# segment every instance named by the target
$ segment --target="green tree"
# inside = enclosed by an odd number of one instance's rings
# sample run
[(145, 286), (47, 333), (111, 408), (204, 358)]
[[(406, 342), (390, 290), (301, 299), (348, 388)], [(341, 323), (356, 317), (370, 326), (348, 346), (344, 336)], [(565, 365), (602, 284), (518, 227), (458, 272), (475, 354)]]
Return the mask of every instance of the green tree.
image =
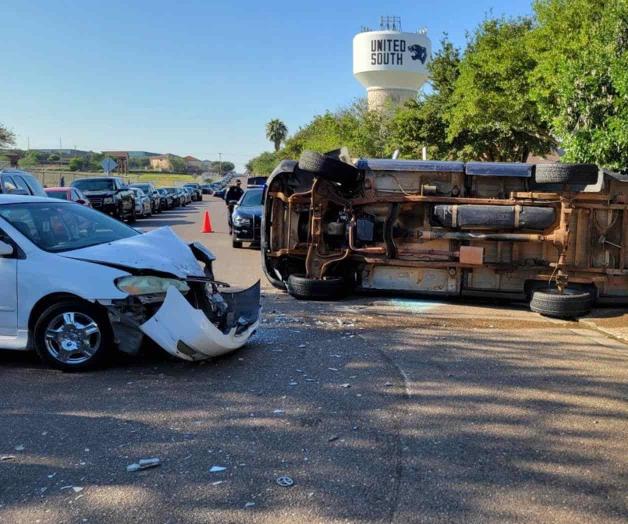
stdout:
[(459, 159), (466, 137), (461, 133), (452, 140), (448, 140), (448, 126), (445, 116), (451, 104), (451, 99), (459, 73), (461, 58), (460, 50), (453, 45), (445, 35), (441, 41), (441, 47), (434, 55), (428, 66), (430, 74), (430, 94), (422, 94), (417, 101), (413, 100), (400, 107), (395, 113), (391, 123), (388, 141), (388, 150), (400, 149), (402, 157), (413, 158), (421, 158), (422, 148), (427, 146), (429, 158), (438, 159)]
[(569, 161), (592, 162), (615, 168), (625, 168), (628, 163), (628, 2), (624, 0), (537, 0), (533, 5), (539, 23), (530, 36), (530, 47), (537, 58), (537, 64), (532, 73), (533, 85), (532, 93), (544, 117), (551, 122), (553, 130), (565, 151), (565, 159)]
[(286, 138), (288, 134), (288, 130), (286, 125), (282, 121), (278, 119), (273, 119), (266, 124), (266, 135), (267, 139), (274, 143), (275, 151), (279, 151), (282, 143)]
[(49, 155), (47, 160), (50, 162), (58, 162), (60, 159), (60, 155), (56, 153), (53, 153)]
[(13, 132), (12, 132), (0, 123), (0, 147), (5, 147), (10, 146), (15, 144), (15, 136)]
[(536, 61), (527, 44), (533, 23), (531, 19), (522, 18), (514, 20), (490, 19), (482, 23), (472, 36), (459, 67), (459, 73), (445, 117), (448, 124), (447, 138), (450, 143), (461, 141), (463, 158), (492, 161), (525, 161), (530, 153), (546, 154), (555, 144), (548, 121), (544, 118), (531, 94), (530, 72), (536, 67)]
[(42, 155), (34, 151), (28, 151), (25, 156), (18, 161), (18, 166), (25, 168), (31, 168), (40, 164), (42, 160)]
[(171, 171), (175, 173), (185, 173), (187, 165), (184, 159), (180, 157), (172, 155), (169, 159), (171, 167)]
[(68, 165), (70, 170), (73, 171), (79, 171), (83, 169), (84, 169), (85, 163), (84, 159), (80, 157), (74, 157), (69, 160), (69, 164)]
[(277, 154), (273, 152), (264, 152), (250, 160), (246, 165), (246, 171), (251, 174), (261, 176), (270, 175), (279, 162)]

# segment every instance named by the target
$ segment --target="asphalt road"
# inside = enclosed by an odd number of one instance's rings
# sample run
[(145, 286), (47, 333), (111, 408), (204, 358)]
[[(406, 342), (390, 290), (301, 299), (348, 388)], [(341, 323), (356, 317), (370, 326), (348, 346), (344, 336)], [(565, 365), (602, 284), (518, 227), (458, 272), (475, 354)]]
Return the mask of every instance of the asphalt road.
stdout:
[[(0, 353), (1, 408), (0, 413), (0, 522), (518, 522), (626, 522), (628, 514), (628, 345), (599, 329), (596, 320), (622, 329), (628, 325), (628, 315), (608, 309), (594, 314), (590, 323), (548, 321), (518, 305), (407, 300), (382, 297), (358, 297), (339, 303), (298, 303), (264, 284), (264, 327), (248, 347), (213, 362), (190, 364), (150, 354), (137, 358), (120, 358), (111, 368), (93, 373), (67, 374), (43, 368), (33, 355)], [(186, 240), (201, 239), (217, 254), (216, 276), (243, 287), (261, 278), (258, 250), (232, 250), (226, 228), (224, 202), (211, 200), (138, 223), (145, 228), (172, 225)], [(125, 466), (145, 457), (160, 457), (162, 466), (130, 474)], [(216, 233), (199, 234), (203, 210), (209, 209)], [(275, 479), (290, 475), (295, 485), (282, 488)], [(226, 469), (211, 473), (213, 465)]]

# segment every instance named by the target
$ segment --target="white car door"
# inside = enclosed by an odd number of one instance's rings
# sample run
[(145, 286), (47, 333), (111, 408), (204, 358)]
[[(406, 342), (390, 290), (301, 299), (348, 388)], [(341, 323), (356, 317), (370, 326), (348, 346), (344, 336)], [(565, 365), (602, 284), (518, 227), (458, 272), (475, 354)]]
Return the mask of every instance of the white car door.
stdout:
[[(0, 340), (4, 337), (17, 337), (17, 258), (14, 254), (6, 256), (0, 256)], [(10, 243), (8, 239), (0, 229), (0, 241)]]

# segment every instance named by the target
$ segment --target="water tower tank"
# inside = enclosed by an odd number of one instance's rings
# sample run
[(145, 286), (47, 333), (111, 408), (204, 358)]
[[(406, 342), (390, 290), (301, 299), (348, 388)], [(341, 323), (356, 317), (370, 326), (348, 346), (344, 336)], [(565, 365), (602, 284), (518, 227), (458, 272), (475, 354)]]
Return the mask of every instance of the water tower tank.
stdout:
[(355, 77), (367, 90), (369, 109), (379, 109), (388, 101), (397, 104), (416, 97), (418, 89), (428, 80), (427, 66), (431, 58), (431, 43), (424, 30), (414, 33), (401, 31), (401, 25), (398, 17), (383, 17), (379, 31), (365, 29), (353, 38), (353, 72)]

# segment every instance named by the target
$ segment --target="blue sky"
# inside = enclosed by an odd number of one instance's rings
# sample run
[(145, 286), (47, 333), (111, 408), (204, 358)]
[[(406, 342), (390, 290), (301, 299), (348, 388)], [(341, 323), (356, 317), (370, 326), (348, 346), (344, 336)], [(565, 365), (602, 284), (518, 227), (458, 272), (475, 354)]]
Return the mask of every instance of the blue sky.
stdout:
[(143, 150), (216, 159), (220, 152), (241, 167), (250, 157), (272, 147), (264, 137), (264, 124), (272, 118), (282, 118), (292, 133), (317, 114), (349, 104), (365, 93), (352, 75), (352, 36), (363, 26), (377, 27), (380, 15), (401, 15), (404, 31), (426, 27), (435, 50), (444, 31), (459, 46), (465, 43), (465, 32), (475, 27), (487, 14), (513, 16), (529, 14), (531, 0), (452, 0), (377, 2), (370, 0), (343, 2), (324, 0), (312, 2), (242, 0), (228, 2), (192, 1), (42, 1), (3, 1), (0, 6), (2, 25), (2, 74), (0, 82), (0, 121), (16, 133), (19, 147), (26, 148), (28, 137), (32, 148), (58, 147), (60, 136), (65, 148)]

